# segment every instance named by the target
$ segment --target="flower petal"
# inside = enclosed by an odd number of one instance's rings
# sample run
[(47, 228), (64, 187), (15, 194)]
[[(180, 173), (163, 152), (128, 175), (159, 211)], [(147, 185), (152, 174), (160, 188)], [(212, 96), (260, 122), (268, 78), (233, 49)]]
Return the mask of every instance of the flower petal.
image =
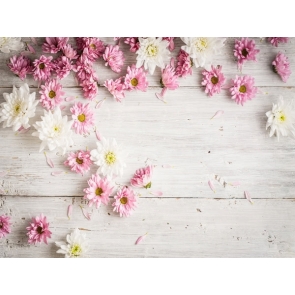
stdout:
[(89, 220), (91, 219), (91, 213), (90, 213), (85, 210), (85, 208), (80, 205), (79, 205), (85, 218)]
[(253, 202), (250, 195), (248, 191), (244, 191), (245, 198), (252, 204), (253, 204)]
[(224, 111), (222, 110), (220, 110), (215, 113), (215, 114), (210, 120), (214, 118), (217, 118), (223, 115), (224, 113)]
[(56, 171), (51, 173), (52, 176), (56, 176), (61, 174), (64, 172), (62, 171)]
[(240, 186), (241, 185), (239, 181), (237, 181), (229, 183), (229, 185), (236, 187), (236, 186)]
[(98, 101), (95, 107), (95, 109), (97, 109), (101, 108), (105, 101), (105, 97), (103, 100)]
[(208, 182), (208, 184), (211, 190), (215, 193), (215, 189), (213, 184), (210, 179)]
[(54, 168), (54, 165), (51, 159), (47, 157), (47, 155), (45, 151), (44, 154), (45, 155), (47, 164), (52, 168)]
[(135, 245), (139, 244), (144, 238), (147, 234), (147, 232), (145, 235), (141, 236), (136, 240)]
[(27, 42), (27, 46), (29, 50), (32, 54), (35, 54), (36, 52), (34, 48), (29, 44)]
[(75, 98), (76, 97), (66, 97), (65, 100), (67, 102), (73, 101)]
[(34, 45), (37, 45), (37, 41), (36, 41), (35, 37), (30, 37), (31, 40)]
[(69, 219), (71, 218), (73, 209), (73, 205), (69, 205), (68, 208), (67, 215)]
[(102, 136), (98, 130), (96, 129), (95, 131), (96, 137), (98, 141), (101, 141), (102, 137)]
[(159, 197), (163, 195), (163, 192), (159, 191), (154, 191), (156, 192), (151, 192), (149, 193), (155, 196), (158, 196)]

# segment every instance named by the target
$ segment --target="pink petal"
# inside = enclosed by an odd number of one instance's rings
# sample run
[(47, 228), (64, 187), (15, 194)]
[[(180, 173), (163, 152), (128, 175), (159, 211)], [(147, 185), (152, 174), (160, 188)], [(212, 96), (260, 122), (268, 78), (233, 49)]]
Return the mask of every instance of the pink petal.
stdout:
[(71, 218), (73, 209), (73, 205), (69, 205), (68, 208), (67, 215), (69, 219)]
[(96, 129), (95, 131), (96, 137), (98, 141), (101, 141), (102, 137), (102, 136), (98, 130)]
[(27, 46), (29, 50), (32, 54), (35, 54), (37, 52), (35, 50), (31, 45), (27, 44)]
[(37, 45), (37, 41), (36, 41), (35, 37), (30, 37), (31, 40), (34, 45)]
[(66, 105), (61, 105), (60, 108), (60, 110), (64, 110), (66, 107)]
[(52, 168), (54, 168), (54, 165), (51, 159), (47, 157), (47, 155), (45, 151), (44, 154), (45, 155), (47, 164)]
[(80, 207), (85, 218), (89, 220), (91, 219), (91, 214), (85, 210), (85, 208), (80, 205)]
[(19, 134), (23, 134), (28, 132), (31, 128), (30, 127), (26, 129), (25, 128), (21, 128), (18, 130)]
[(155, 93), (156, 97), (163, 102), (166, 103), (166, 102), (162, 94), (161, 93), (159, 94), (160, 93)]
[(7, 171), (1, 171), (0, 173), (0, 177), (4, 177), (7, 173)]
[(139, 244), (144, 238), (147, 234), (147, 232), (145, 235), (141, 236), (136, 240), (135, 245)]
[(174, 58), (172, 57), (170, 61), (170, 66), (173, 67), (174, 67)]
[(210, 179), (208, 182), (208, 184), (211, 190), (215, 193), (215, 189), (213, 184)]
[(239, 181), (235, 181), (237, 182), (234, 182), (228, 183), (232, 186), (240, 186), (241, 185)]
[(52, 176), (56, 176), (61, 174), (64, 172), (62, 171), (56, 171), (51, 173)]
[(31, 54), (29, 51), (24, 51), (20, 53), (22, 56), (27, 56)]
[(101, 108), (105, 101), (105, 99), (98, 101), (95, 107), (95, 109), (97, 109)]
[(156, 192), (151, 192), (149, 193), (155, 196), (159, 196), (158, 197), (163, 195), (164, 194), (160, 191), (154, 191)]
[(245, 198), (252, 204), (253, 204), (253, 202), (250, 195), (248, 191), (244, 191)]
[(76, 97), (66, 97), (65, 100), (67, 102), (73, 101), (75, 98)]
[(211, 119), (220, 117), (221, 116), (224, 114), (224, 111), (220, 110), (218, 111), (217, 111), (213, 117)]

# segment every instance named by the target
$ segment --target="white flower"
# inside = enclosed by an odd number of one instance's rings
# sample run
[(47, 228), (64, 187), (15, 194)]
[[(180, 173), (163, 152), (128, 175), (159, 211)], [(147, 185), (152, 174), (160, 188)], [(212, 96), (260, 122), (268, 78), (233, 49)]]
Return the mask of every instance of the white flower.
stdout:
[(170, 52), (167, 47), (169, 43), (161, 38), (154, 38), (151, 37), (147, 38), (139, 38), (140, 48), (136, 51), (137, 55), (137, 60), (136, 67), (139, 68), (144, 64), (144, 68), (149, 70), (149, 72), (152, 76), (156, 67), (157, 66), (163, 69), (168, 62), (169, 62), (169, 58)]
[(9, 94), (7, 93), (3, 93), (3, 96), (6, 102), (0, 104), (1, 109), (0, 110), (0, 122), (4, 121), (3, 128), (9, 127), (13, 126), (13, 131), (17, 131), (21, 127), (26, 129), (30, 127), (29, 119), (35, 116), (36, 106), (39, 101), (35, 101), (35, 97), (36, 93), (34, 92), (30, 94), (29, 88), (27, 84), (23, 84), (18, 90), (14, 85), (13, 88), (13, 92)]
[(210, 69), (214, 55), (220, 53), (220, 48), (224, 47), (224, 42), (227, 38), (215, 38), (195, 37), (182, 37), (181, 39), (186, 45), (180, 47), (189, 54), (193, 61), (196, 67), (203, 67), (208, 70)]
[(11, 49), (12, 50), (16, 50), (17, 51), (23, 49), (25, 43), (21, 42), (21, 38), (17, 37), (0, 37), (0, 51), (1, 51), (4, 53), (9, 53)]
[(294, 138), (295, 136), (295, 114), (294, 105), (293, 101), (289, 102), (290, 103), (285, 103), (283, 98), (281, 95), (277, 104), (273, 104), (272, 110), (267, 112), (266, 115), (268, 118), (266, 125), (266, 131), (270, 126), (270, 132), (269, 136), (271, 137), (275, 134), (279, 140), (280, 135), (285, 136), (290, 136)]
[(57, 148), (61, 150), (63, 155), (73, 143), (72, 137), (73, 133), (71, 129), (73, 121), (69, 121), (67, 116), (62, 117), (60, 108), (56, 108), (54, 112), (44, 110), (44, 116), (41, 116), (42, 121), (38, 121), (33, 125), (37, 131), (31, 134), (34, 136), (37, 136), (42, 141), (39, 152), (43, 150), (47, 145), (50, 151), (51, 151)]
[(66, 259), (67, 258), (75, 258), (84, 257), (88, 250), (88, 244), (86, 240), (85, 234), (81, 234), (80, 230), (77, 227), (72, 233), (67, 235), (66, 237), (67, 243), (63, 242), (55, 242), (56, 246), (62, 248), (58, 250), (57, 253), (64, 254)]
[(108, 176), (112, 177), (114, 173), (114, 175), (122, 175), (124, 167), (126, 167), (124, 160), (126, 156), (125, 151), (121, 149), (121, 148), (117, 143), (115, 139), (109, 139), (101, 138), (101, 142), (97, 142), (97, 149), (91, 150), (90, 155), (91, 153), (91, 159), (95, 164), (99, 166), (98, 172), (102, 173), (104, 176)]

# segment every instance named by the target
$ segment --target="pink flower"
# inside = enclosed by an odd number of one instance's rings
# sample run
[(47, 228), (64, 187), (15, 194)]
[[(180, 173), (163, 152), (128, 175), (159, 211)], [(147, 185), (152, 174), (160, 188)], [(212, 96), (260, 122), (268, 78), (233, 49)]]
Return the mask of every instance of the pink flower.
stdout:
[(125, 88), (121, 78), (119, 78), (115, 80), (115, 81), (111, 79), (104, 82), (103, 87), (104, 85), (113, 96), (116, 100), (116, 101), (121, 102), (124, 97), (125, 97), (124, 90)]
[(38, 92), (41, 94), (40, 101), (42, 104), (42, 106), (48, 110), (52, 110), (53, 109), (62, 102), (63, 98), (62, 96), (65, 94), (62, 90), (62, 85), (57, 82), (57, 80), (51, 80), (45, 82), (45, 85), (41, 85), (42, 90)]
[(74, 120), (74, 122), (72, 126), (74, 128), (76, 133), (81, 134), (85, 134), (90, 131), (90, 129), (94, 124), (94, 114), (89, 105), (89, 103), (87, 104), (83, 104), (80, 102), (74, 104), (74, 106), (70, 108), (71, 114), (72, 112), (72, 117)]
[(162, 40), (164, 40), (168, 41), (169, 44), (168, 47), (170, 51), (173, 51), (175, 47), (174, 42), (174, 38), (176, 37), (163, 37)]
[(127, 90), (135, 90), (147, 91), (148, 85), (147, 76), (146, 78), (146, 73), (142, 67), (138, 68), (133, 64), (130, 68), (128, 65), (127, 70), (127, 74), (126, 74), (124, 83), (126, 91)]
[(181, 49), (178, 54), (177, 58), (177, 62), (176, 73), (179, 77), (184, 77), (188, 75), (192, 75), (192, 68), (193, 64), (192, 60), (187, 52)]
[(86, 55), (81, 55), (79, 59), (77, 61), (75, 65), (74, 67), (73, 65), (73, 72), (74, 70), (77, 74), (77, 77), (79, 81), (80, 84), (86, 80), (86, 81), (91, 82), (98, 81), (98, 77), (97, 77), (96, 73), (92, 67), (92, 64), (88, 59)]
[(144, 188), (142, 187), (146, 188), (146, 189), (151, 187), (151, 180), (153, 173), (153, 166), (151, 165), (147, 166), (147, 167), (136, 170), (136, 171), (132, 179), (131, 180), (131, 185), (135, 187)]
[(49, 79), (54, 66), (52, 62), (51, 63), (52, 57), (52, 56), (47, 57), (43, 55), (38, 59), (34, 59), (36, 60), (33, 62), (34, 67), (33, 70), (33, 76), (36, 81), (45, 81)]
[(67, 43), (69, 38), (67, 37), (62, 37), (64, 38), (58, 37), (45, 37), (46, 41), (42, 46), (43, 52), (48, 53), (56, 53), (62, 49)]
[(223, 73), (221, 73), (222, 68), (221, 66), (217, 66), (216, 69), (213, 65), (211, 66), (212, 70), (210, 71), (204, 70), (202, 73), (203, 77), (201, 85), (206, 86), (205, 91), (209, 96), (213, 96), (216, 93), (220, 93), (221, 88), (223, 85), (225, 81), (225, 77), (224, 77)]
[(8, 66), (13, 73), (18, 76), (19, 76), (20, 79), (23, 80), (25, 79), (27, 74), (32, 74), (33, 67), (31, 61), (28, 57), (20, 55), (18, 56), (14, 56), (10, 58), (10, 63), (8, 63)]
[(241, 76), (243, 77), (236, 76), (235, 80), (232, 80), (234, 85), (234, 86), (230, 88), (230, 90), (232, 97), (237, 103), (242, 105), (248, 100), (250, 100), (255, 97), (256, 94), (258, 89), (254, 85), (254, 78), (250, 76)]
[(270, 42), (273, 46), (278, 47), (278, 44), (281, 43), (287, 43), (289, 38), (287, 37), (269, 37), (268, 36), (267, 41)]
[(98, 87), (97, 82), (90, 82), (86, 80), (80, 84), (82, 87), (84, 97), (90, 100), (93, 100), (96, 96), (98, 92)]
[(73, 171), (77, 173), (83, 174), (90, 170), (90, 165), (91, 167), (92, 162), (90, 159), (90, 151), (86, 151), (80, 150), (81, 151), (74, 152), (70, 152), (67, 159), (64, 163), (65, 166), (67, 166), (71, 167), (71, 171)]
[(67, 58), (71, 60), (73, 59), (77, 59), (78, 57), (76, 50), (74, 50), (70, 44), (65, 45), (62, 49), (63, 53)]
[(83, 190), (85, 194), (83, 198), (89, 200), (89, 204), (90, 208), (94, 203), (98, 209), (102, 202), (103, 204), (107, 205), (109, 201), (109, 196), (111, 195), (113, 188), (108, 177), (105, 177), (101, 178), (98, 173), (91, 176), (91, 177), (88, 181), (88, 183), (89, 187)]
[(238, 68), (241, 69), (243, 64), (246, 60), (250, 60), (257, 61), (256, 58), (256, 53), (257, 55), (260, 51), (259, 49), (255, 49), (255, 42), (254, 40), (250, 40), (247, 38), (241, 38), (241, 40), (235, 40), (235, 43), (234, 56), (237, 57), (238, 61)]
[(131, 215), (133, 209), (134, 210), (136, 206), (136, 198), (134, 192), (131, 188), (127, 187), (122, 187), (124, 188), (120, 189), (114, 197), (115, 201), (112, 205), (114, 207), (113, 211), (120, 213), (120, 217), (124, 216), (127, 217)]
[(108, 45), (105, 49), (105, 51), (103, 55), (103, 59), (106, 61), (105, 66), (110, 66), (110, 67), (114, 72), (118, 73), (120, 72), (125, 60), (124, 56), (122, 51), (120, 50), (118, 45), (112, 46), (114, 45)]
[(11, 232), (11, 228), (10, 217), (5, 215), (1, 215), (3, 216), (0, 216), (0, 238), (4, 238), (5, 236)]
[(32, 221), (28, 227), (26, 228), (28, 232), (27, 231), (27, 235), (29, 238), (28, 243), (30, 244), (34, 244), (44, 242), (47, 244), (47, 238), (51, 238), (51, 231), (49, 231), (49, 224), (47, 221), (46, 217), (42, 214), (41, 215), (34, 218), (32, 218)]
[(54, 67), (54, 69), (56, 72), (58, 79), (62, 79), (66, 77), (70, 72), (72, 68), (72, 66), (70, 60), (65, 56), (60, 56), (60, 57), (53, 61)]
[(272, 63), (274, 72), (278, 74), (284, 82), (288, 82), (287, 81), (291, 74), (290, 65), (287, 56), (286, 57), (283, 53), (279, 52), (276, 57), (274, 61)]
[(139, 49), (140, 45), (138, 37), (129, 37), (125, 39), (124, 43), (130, 45), (130, 50), (131, 52), (135, 52)]
[[(103, 42), (98, 38), (81, 38), (83, 39), (81, 43), (79, 40), (79, 47), (83, 49), (83, 54), (85, 54), (90, 61), (93, 62), (97, 59), (102, 56), (105, 50), (105, 46)], [(86, 51), (84, 50), (87, 49)]]

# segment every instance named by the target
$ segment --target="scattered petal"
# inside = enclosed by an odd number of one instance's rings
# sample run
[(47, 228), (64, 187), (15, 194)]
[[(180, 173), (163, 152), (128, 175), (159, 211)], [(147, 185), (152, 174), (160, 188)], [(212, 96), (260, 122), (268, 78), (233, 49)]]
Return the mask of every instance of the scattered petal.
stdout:
[(69, 205), (68, 208), (67, 215), (69, 219), (71, 218), (73, 209), (73, 205)]
[(98, 101), (95, 107), (95, 109), (97, 109), (101, 108), (105, 101), (105, 97), (103, 100)]
[(66, 105), (60, 105), (60, 109), (63, 110), (66, 108)]
[(156, 192), (151, 192), (149, 193), (155, 196), (158, 196), (159, 197), (163, 195), (163, 192), (159, 191), (154, 191)]
[(73, 101), (75, 98), (76, 97), (66, 97), (65, 100), (67, 102)]
[(165, 103), (167, 103), (164, 98), (161, 94), (162, 93), (158, 94), (160, 93), (155, 93), (156, 97), (160, 100)]
[(36, 40), (35, 37), (30, 37), (31, 40), (34, 45), (38, 45)]
[(250, 195), (248, 191), (244, 191), (245, 198), (252, 204), (253, 204), (253, 202)]
[(51, 159), (48, 157), (47, 156), (46, 152), (44, 152), (44, 156), (45, 154), (47, 164), (52, 168), (54, 168), (54, 165)]
[(31, 128), (30, 127), (26, 129), (26, 128), (21, 127), (21, 128), (18, 129), (18, 133), (21, 134), (27, 133)]
[(147, 234), (147, 232), (145, 235), (141, 236), (136, 240), (135, 245), (139, 244), (144, 238)]
[(232, 182), (228, 184), (235, 187), (237, 186), (240, 186), (241, 185), (239, 181), (235, 181), (237, 182)]
[(85, 208), (80, 205), (79, 205), (85, 218), (89, 220), (91, 219), (91, 213), (90, 213), (85, 210)]
[(208, 184), (211, 190), (215, 193), (215, 189), (213, 184), (210, 179), (208, 182)]
[(102, 136), (100, 132), (96, 129), (95, 128), (95, 132), (97, 140), (100, 141), (102, 140)]
[(37, 52), (35, 50), (31, 45), (27, 44), (27, 46), (29, 50), (32, 54), (35, 54)]
[(214, 118), (217, 118), (223, 115), (224, 113), (224, 111), (220, 110), (215, 113), (215, 114), (210, 120)]
[(51, 173), (52, 176), (56, 176), (61, 174), (64, 172), (62, 171), (56, 171)]

